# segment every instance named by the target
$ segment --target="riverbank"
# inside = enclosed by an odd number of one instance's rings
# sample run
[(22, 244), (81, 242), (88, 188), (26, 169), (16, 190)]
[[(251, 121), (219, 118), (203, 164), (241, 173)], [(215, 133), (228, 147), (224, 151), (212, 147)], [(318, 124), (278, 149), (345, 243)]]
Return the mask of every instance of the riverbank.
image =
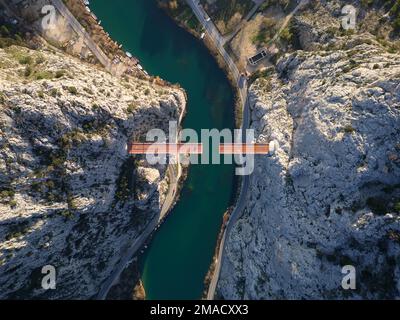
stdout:
[[(145, 291), (140, 289), (143, 285), (140, 278), (138, 261), (139, 257), (138, 252), (143, 253), (143, 248), (147, 249), (147, 243), (151, 240), (152, 236), (162, 224), (178, 201), (183, 182), (186, 177), (184, 168), (182, 170), (182, 165), (178, 162), (176, 171), (172, 168), (176, 165), (172, 164), (168, 165), (167, 173), (168, 179), (168, 190), (165, 196), (163, 205), (160, 209), (160, 213), (153, 218), (153, 221), (149, 222), (147, 227), (143, 233), (134, 242), (121, 259), (114, 272), (103, 284), (97, 297), (99, 300), (107, 299), (110, 291), (114, 289), (113, 293), (110, 295), (110, 299), (126, 299), (127, 290), (129, 290), (131, 280), (125, 282), (121, 279), (121, 275), (125, 274), (124, 278), (131, 277), (134, 279), (134, 288), (139, 288), (145, 298)], [(186, 109), (184, 105), (178, 119), (178, 129), (176, 139), (178, 139), (178, 134), (182, 129), (181, 124), (186, 113)]]
[(173, 202), (170, 205), (165, 213), (160, 215), (158, 225), (154, 227), (153, 232), (146, 237), (141, 245), (132, 256), (130, 260), (126, 262), (125, 267), (121, 270), (120, 275), (110, 287), (107, 293), (101, 298), (107, 300), (146, 300), (146, 292), (141, 277), (140, 266), (140, 262), (143, 257), (143, 255), (154, 235), (161, 226), (168, 218), (170, 213), (179, 200), (183, 185), (188, 176), (189, 166), (182, 166), (181, 174), (178, 179), (179, 183), (177, 184), (176, 195)]

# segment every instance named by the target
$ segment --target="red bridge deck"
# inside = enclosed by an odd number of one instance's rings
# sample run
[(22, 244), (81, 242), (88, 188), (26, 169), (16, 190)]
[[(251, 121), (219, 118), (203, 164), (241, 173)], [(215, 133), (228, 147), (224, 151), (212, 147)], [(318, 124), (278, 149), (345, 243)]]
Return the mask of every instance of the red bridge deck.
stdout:
[[(202, 143), (134, 143), (130, 143), (128, 146), (128, 153), (137, 155), (142, 154), (168, 154), (172, 155), (179, 154), (203, 154), (203, 147)], [(219, 144), (219, 154), (269, 154), (269, 144), (254, 144), (234, 143), (229, 144)]]
[(203, 150), (202, 144), (184, 143), (132, 143), (128, 145), (128, 154), (169, 154), (173, 155), (178, 154), (202, 154)]

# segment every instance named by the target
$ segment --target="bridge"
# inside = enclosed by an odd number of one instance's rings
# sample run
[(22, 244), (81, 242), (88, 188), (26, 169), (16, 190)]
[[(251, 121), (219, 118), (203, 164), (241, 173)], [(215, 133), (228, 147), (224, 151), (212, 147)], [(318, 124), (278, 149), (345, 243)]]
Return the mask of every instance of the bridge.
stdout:
[[(144, 154), (173, 155), (181, 154), (186, 155), (198, 155), (203, 153), (204, 149), (202, 143), (128, 143), (128, 153), (132, 155), (140, 155)], [(231, 154), (269, 154), (270, 148), (269, 144), (236, 143), (224, 143), (219, 145), (219, 153), (224, 155)]]

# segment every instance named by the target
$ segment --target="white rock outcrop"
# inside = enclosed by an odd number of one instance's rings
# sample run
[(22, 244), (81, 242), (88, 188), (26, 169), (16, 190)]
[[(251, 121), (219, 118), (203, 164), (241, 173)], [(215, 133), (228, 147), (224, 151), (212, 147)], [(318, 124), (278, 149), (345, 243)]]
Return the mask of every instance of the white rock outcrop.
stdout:
[[(400, 298), (400, 55), (386, 52), (382, 47), (372, 43), (352, 46), (334, 51), (298, 52), (284, 56), (277, 65), (277, 73), (266, 79), (259, 79), (251, 86), (252, 112), (252, 125), (257, 135), (277, 140), (280, 147), (272, 157), (257, 157), (247, 196), (245, 211), (227, 238), (227, 245), (217, 290), (217, 297), (228, 299), (257, 299)], [(356, 269), (356, 290), (344, 290), (341, 286), (344, 275), (341, 271), (344, 265), (353, 265)]]
[[(142, 137), (149, 130), (155, 128), (166, 129), (169, 120), (177, 120), (185, 105), (185, 96), (182, 90), (130, 77), (116, 78), (96, 67), (82, 62), (62, 53), (45, 49), (36, 51), (13, 46), (0, 51), (0, 298), (90, 298), (97, 294), (102, 282), (109, 276), (127, 248), (132, 244), (149, 222), (159, 214), (166, 187), (165, 165), (148, 167), (145, 162), (128, 157), (126, 147), (129, 139)], [(53, 265), (57, 272), (57, 290), (42, 290), (41, 285), (41, 268), (46, 265)]]

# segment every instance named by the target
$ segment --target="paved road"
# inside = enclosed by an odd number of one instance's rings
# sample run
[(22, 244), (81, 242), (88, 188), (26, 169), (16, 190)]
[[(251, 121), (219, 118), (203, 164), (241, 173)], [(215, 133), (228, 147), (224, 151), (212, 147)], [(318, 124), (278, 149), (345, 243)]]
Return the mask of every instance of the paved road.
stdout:
[(178, 163), (177, 165), (172, 164), (168, 166), (170, 180), (169, 182), (169, 186), (167, 194), (164, 200), (164, 202), (160, 212), (159, 222), (163, 219), (168, 212), (172, 206), (176, 198), (176, 194), (178, 189), (180, 180), (182, 173), (182, 169), (181, 164)]
[(110, 60), (92, 39), (85, 29), (83, 28), (79, 22), (72, 14), (62, 1), (63, 0), (51, 0), (54, 6), (60, 13), (68, 22), (72, 28), (77, 34), (83, 38), (85, 43), (91, 51), (97, 58), (102, 65), (106, 68), (106, 70), (112, 73), (113, 71), (112, 67), (112, 63)]

